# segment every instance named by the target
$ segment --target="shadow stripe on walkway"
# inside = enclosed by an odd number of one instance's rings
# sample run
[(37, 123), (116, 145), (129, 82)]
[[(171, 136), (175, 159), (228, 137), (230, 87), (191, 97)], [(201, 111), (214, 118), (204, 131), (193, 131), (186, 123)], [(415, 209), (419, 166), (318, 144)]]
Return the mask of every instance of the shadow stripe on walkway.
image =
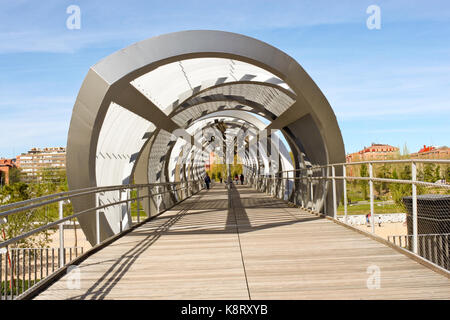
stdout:
[[(327, 220), (320, 218), (245, 186), (237, 186), (228, 192), (223, 185), (217, 184), (213, 189), (203, 191), (119, 239), (88, 258), (79, 265), (81, 279), (79, 288), (69, 290), (70, 276), (64, 276), (36, 298), (41, 299), (249, 299), (283, 299), (450, 299), (450, 280), (388, 247), (365, 236)], [(366, 286), (370, 277), (369, 269), (378, 268), (380, 275), (380, 289), (370, 289)]]

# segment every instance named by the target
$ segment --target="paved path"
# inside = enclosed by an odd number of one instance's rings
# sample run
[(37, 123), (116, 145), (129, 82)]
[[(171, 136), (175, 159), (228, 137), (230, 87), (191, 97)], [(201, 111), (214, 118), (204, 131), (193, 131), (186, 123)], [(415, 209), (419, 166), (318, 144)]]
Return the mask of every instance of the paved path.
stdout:
[[(80, 264), (81, 289), (68, 289), (67, 274), (36, 298), (39, 299), (430, 299), (450, 299), (450, 280), (386, 246), (365, 236), (327, 220), (288, 206), (284, 203), (245, 186), (239, 186), (229, 192), (219, 183), (213, 189), (201, 192), (99, 251)], [(366, 272), (380, 268), (380, 289), (367, 289), (367, 280), (372, 275)]]

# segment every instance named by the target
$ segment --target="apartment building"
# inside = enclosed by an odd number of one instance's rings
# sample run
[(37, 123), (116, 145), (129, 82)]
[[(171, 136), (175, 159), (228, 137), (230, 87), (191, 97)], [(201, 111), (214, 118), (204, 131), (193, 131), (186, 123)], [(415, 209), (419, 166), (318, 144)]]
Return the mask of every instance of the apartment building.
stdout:
[(346, 155), (346, 163), (352, 162), (363, 161), (380, 160), (384, 160), (393, 159), (399, 156), (399, 148), (385, 144), (380, 144), (372, 143), (372, 145), (368, 147), (365, 147), (361, 150), (357, 152), (350, 154)]
[(411, 154), (411, 158), (420, 159), (450, 159), (450, 148), (446, 146), (442, 146), (438, 147), (434, 146), (428, 146), (424, 145), (418, 152), (414, 153)]
[(22, 153), (22, 154), (16, 157), (16, 164), (18, 168), (20, 168), (22, 173), (25, 180), (30, 180), (37, 179), (44, 170), (49, 168), (56, 169), (65, 169), (66, 165), (66, 152), (65, 148), (61, 147), (52, 147), (50, 148), (33, 148), (26, 153)]

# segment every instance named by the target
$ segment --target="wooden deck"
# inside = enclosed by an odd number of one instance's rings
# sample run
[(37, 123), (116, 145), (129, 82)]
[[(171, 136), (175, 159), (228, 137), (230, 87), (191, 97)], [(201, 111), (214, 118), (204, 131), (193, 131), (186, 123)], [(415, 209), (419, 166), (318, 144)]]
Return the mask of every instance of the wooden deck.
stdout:
[[(68, 289), (68, 275), (64, 276), (36, 298), (41, 299), (450, 299), (450, 280), (388, 247), (363, 235), (327, 220), (288, 206), (283, 202), (257, 192), (245, 186), (239, 186), (228, 193), (222, 185), (218, 184), (211, 190), (203, 191), (116, 241), (80, 263), (81, 289)], [(380, 271), (380, 289), (367, 289), (367, 281), (370, 276), (366, 269), (371, 266), (377, 266)]]

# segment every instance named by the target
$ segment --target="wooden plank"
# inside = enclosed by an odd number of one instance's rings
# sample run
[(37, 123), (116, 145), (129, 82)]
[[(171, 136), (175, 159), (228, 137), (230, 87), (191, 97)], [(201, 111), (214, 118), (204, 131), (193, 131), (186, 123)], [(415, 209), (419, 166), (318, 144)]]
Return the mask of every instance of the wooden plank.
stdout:
[[(239, 186), (229, 193), (220, 185), (210, 190), (202, 192), (128, 234), (90, 257), (80, 264), (80, 288), (70, 290), (67, 285), (69, 278), (66, 274), (36, 299), (303, 299), (450, 299), (450, 280), (381, 243), (332, 222), (296, 208), (288, 207), (286, 203), (257, 192), (247, 186)], [(380, 271), (380, 289), (367, 289), (368, 268), (376, 266)]]

